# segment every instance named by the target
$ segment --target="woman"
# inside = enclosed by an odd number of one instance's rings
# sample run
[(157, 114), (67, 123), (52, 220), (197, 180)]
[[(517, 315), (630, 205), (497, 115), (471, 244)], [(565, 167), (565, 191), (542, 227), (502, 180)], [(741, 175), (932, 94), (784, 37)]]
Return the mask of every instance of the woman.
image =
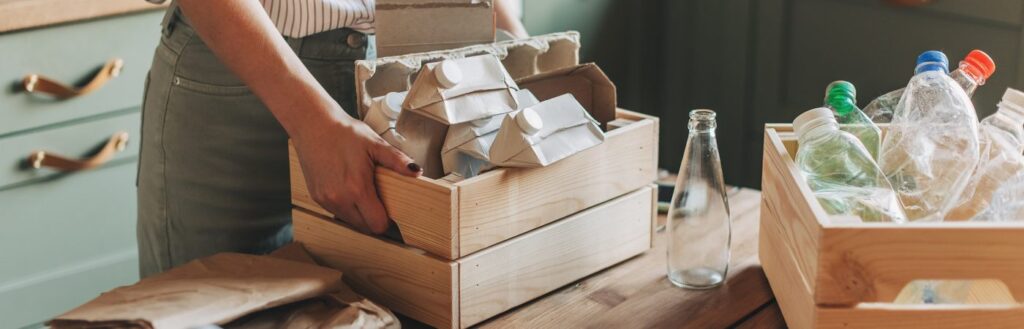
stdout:
[[(143, 108), (142, 139), (138, 186), (138, 237), (141, 275), (148, 276), (197, 258), (224, 251), (266, 253), (291, 240), (287, 140), (292, 139), (314, 200), (359, 230), (381, 234), (388, 228), (388, 216), (376, 192), (373, 173), (376, 165), (410, 176), (419, 176), (421, 168), (405, 155), (385, 142), (363, 123), (355, 119), (353, 61), (366, 56), (366, 33), (372, 31), (374, 0), (180, 0), (173, 2), (164, 21), (163, 35), (148, 76)], [(497, 26), (522, 38), (527, 35), (514, 10), (519, 4), (497, 0)]]

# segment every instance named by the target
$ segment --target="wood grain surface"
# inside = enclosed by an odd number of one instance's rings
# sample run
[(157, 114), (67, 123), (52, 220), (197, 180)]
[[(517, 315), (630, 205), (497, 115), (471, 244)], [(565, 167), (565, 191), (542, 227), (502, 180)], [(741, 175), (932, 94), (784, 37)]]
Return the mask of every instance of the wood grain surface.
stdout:
[(0, 0), (0, 33), (55, 24), (98, 18), (106, 16), (129, 13), (138, 11), (164, 9), (170, 1), (160, 5), (155, 5), (146, 1), (138, 0)]
[[(666, 279), (666, 232), (655, 233), (654, 248), (639, 256), (548, 294), (532, 302), (520, 306), (481, 324), (485, 328), (557, 328), (574, 327), (597, 328), (724, 328), (741, 325), (748, 320), (774, 324), (770, 328), (782, 327), (780, 318), (770, 313), (760, 314), (773, 299), (768, 283), (761, 270), (757, 256), (758, 244), (758, 225), (760, 194), (757, 190), (739, 189), (730, 194), (730, 204), (733, 215), (732, 259), (726, 283), (718, 288), (706, 290), (688, 290), (675, 287)], [(415, 323), (407, 322), (406, 327), (417, 327)]]

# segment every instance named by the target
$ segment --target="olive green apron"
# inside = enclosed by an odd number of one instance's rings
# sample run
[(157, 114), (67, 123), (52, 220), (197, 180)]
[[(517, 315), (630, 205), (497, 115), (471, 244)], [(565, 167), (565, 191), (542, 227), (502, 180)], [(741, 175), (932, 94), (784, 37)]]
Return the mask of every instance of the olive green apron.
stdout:
[[(219, 61), (188, 24), (173, 3), (164, 22), (163, 35), (149, 72), (143, 104), (142, 135), (138, 182), (138, 238), (141, 275), (145, 277), (198, 258), (225, 251), (252, 253), (270, 252), (291, 240), (289, 171), (288, 167), (287, 134), (264, 104), (226, 67)], [(298, 39), (285, 39), (317, 80), (340, 105), (352, 114), (355, 108), (354, 94), (353, 61), (365, 57), (367, 36), (349, 29), (338, 29)]]

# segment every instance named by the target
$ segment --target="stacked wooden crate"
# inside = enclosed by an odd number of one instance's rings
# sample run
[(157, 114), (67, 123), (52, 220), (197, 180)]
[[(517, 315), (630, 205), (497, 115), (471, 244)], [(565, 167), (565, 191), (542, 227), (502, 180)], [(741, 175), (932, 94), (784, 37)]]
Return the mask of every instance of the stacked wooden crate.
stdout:
[(570, 92), (603, 124), (616, 119), (629, 123), (608, 132), (605, 143), (543, 168), (499, 168), (465, 180), (450, 176), (439, 179), (405, 177), (386, 169), (377, 169), (376, 184), (387, 211), (400, 230), (403, 242), (361, 234), (341, 222), (311, 199), (294, 149), (291, 155), (294, 235), (322, 264), (344, 270), (346, 281), (356, 290), (398, 312), (437, 327), (467, 327), (650, 249), (656, 197), (651, 184), (656, 176), (658, 119), (615, 107), (614, 87), (595, 65), (577, 65), (578, 34), (564, 33), (524, 40), (396, 57), (357, 63), (357, 89), (360, 106), (368, 105), (368, 98), (407, 89), (423, 62), (488, 53), (497, 54), (520, 84), (543, 100)]

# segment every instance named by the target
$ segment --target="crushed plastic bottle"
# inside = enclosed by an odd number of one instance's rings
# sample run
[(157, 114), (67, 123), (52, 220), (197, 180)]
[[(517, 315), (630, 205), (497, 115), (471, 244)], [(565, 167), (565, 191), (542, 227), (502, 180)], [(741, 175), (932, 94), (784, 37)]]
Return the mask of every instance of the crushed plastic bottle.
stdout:
[(854, 215), (866, 222), (907, 222), (896, 193), (862, 143), (852, 135), (841, 130), (831, 110), (827, 108), (818, 108), (803, 113), (794, 120), (793, 125), (800, 146), (796, 156), (796, 163), (823, 208), (831, 215)]
[(849, 82), (840, 80), (830, 83), (826, 89), (824, 105), (831, 109), (837, 120), (840, 125), (840, 129), (850, 133), (859, 139), (866, 148), (873, 159), (877, 159), (881, 141), (881, 131), (878, 126), (871, 121), (856, 105), (856, 90), (853, 84)]
[[(995, 72), (995, 64), (991, 57), (983, 51), (979, 50), (972, 50), (959, 64), (959, 68), (950, 74), (953, 79), (963, 88), (969, 97), (973, 95), (978, 86), (984, 85), (985, 81)], [(886, 123), (891, 122), (895, 108), (903, 94), (904, 89), (902, 88), (886, 93), (871, 101), (863, 110), (868, 117), (875, 123)]]
[(1002, 185), (1016, 176), (1024, 174), (1024, 118), (1024, 92), (1008, 88), (1004, 94), (996, 112), (982, 120), (979, 126), (980, 132), (980, 160), (961, 198), (961, 204), (948, 215), (947, 220), (964, 220), (971, 219), (987, 208), (993, 200), (993, 194)]
[(992, 194), (990, 201), (989, 207), (970, 220), (972, 221), (983, 221), (996, 222), (1019, 221), (1024, 220), (1024, 173), (1020, 173), (1006, 181)]
[(964, 90), (947, 73), (948, 62), (944, 54), (938, 51), (927, 51), (918, 56), (916, 74), (910, 81), (903, 96), (897, 106), (895, 114), (883, 141), (878, 164), (897, 192), (904, 207), (904, 211), (911, 221), (921, 220), (940, 221), (959, 203), (960, 196), (969, 182), (970, 174), (978, 163), (979, 155), (979, 141), (978, 122), (973, 104)]

